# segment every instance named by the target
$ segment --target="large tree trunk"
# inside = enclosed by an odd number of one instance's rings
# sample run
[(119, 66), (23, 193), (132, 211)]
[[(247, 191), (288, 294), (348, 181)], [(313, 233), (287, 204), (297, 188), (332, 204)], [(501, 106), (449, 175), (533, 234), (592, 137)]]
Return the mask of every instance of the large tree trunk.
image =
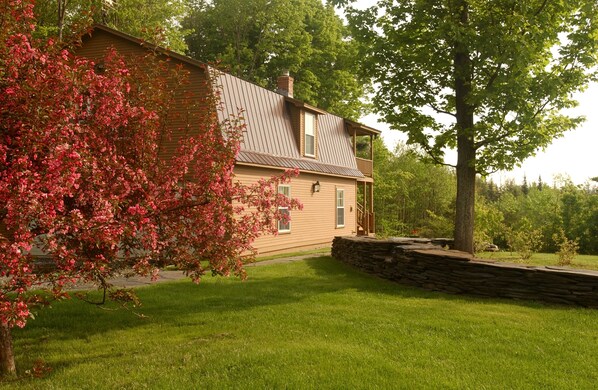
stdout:
[[(454, 45), (454, 71), (457, 125), (457, 150), (458, 154), (457, 169), (457, 191), (455, 225), (454, 237), (455, 241), (454, 246), (457, 250), (473, 253), (474, 209), (475, 201), (475, 182), (476, 174), (475, 159), (476, 155), (474, 131), (474, 110), (470, 103), (472, 72), (472, 67), (469, 50), (463, 42), (457, 40)], [(464, 27), (468, 24), (468, 8), (466, 0), (461, 0), (456, 3), (456, 15), (459, 24)]]
[(0, 377), (12, 377), (16, 376), (16, 368), (14, 359), (12, 337), (11, 333), (11, 329), (8, 325), (0, 324)]
[(457, 183), (456, 214), (455, 218), (454, 243), (454, 248), (469, 253), (473, 253), (474, 244), (473, 240), (474, 226), (475, 186), (476, 172), (473, 163), (475, 160), (475, 149), (473, 149), (473, 142), (465, 137), (459, 137), (458, 144)]

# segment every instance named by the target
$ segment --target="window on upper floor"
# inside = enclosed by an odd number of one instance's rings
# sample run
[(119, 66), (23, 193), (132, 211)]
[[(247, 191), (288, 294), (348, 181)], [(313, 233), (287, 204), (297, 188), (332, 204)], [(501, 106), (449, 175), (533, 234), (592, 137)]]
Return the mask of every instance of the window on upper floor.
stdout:
[(304, 152), (305, 156), (315, 157), (316, 132), (316, 117), (314, 114), (307, 112), (304, 113), (305, 117), (305, 135)]
[[(287, 233), (291, 231), (290, 210), (286, 207), (279, 207), (278, 209), (279, 213), (285, 217), (278, 220), (278, 233)], [(290, 198), (291, 194), (291, 189), (290, 185), (278, 185), (278, 193)]]

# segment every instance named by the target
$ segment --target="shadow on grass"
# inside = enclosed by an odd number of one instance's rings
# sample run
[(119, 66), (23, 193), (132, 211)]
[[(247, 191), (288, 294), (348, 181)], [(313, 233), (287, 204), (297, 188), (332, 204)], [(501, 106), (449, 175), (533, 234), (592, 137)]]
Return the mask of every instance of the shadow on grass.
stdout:
[[(125, 310), (113, 304), (102, 308), (75, 300), (56, 303), (52, 309), (43, 309), (36, 320), (30, 322), (25, 330), (15, 329), (16, 338), (24, 336), (34, 343), (36, 338), (87, 339), (93, 335), (114, 330), (144, 325), (150, 322), (168, 323), (179, 320), (188, 314), (237, 312), (263, 306), (279, 305), (303, 301), (324, 294), (335, 293), (346, 289), (387, 295), (389, 299), (435, 299), (456, 302), (468, 302), (509, 303), (532, 308), (541, 308), (547, 306), (536, 302), (508, 300), (445, 294), (406, 286), (363, 273), (329, 257), (321, 257), (303, 260), (309, 270), (291, 274), (302, 265), (290, 263), (274, 265), (254, 270), (245, 281), (234, 278), (208, 278), (198, 285), (185, 281), (166, 283), (136, 289), (142, 303), (142, 307)], [(282, 271), (276, 267), (289, 267)]]
[[(306, 259), (300, 262), (280, 264), (250, 269), (248, 279), (244, 281), (234, 278), (207, 278), (199, 286), (187, 281), (170, 282), (137, 289), (144, 306), (132, 310), (146, 317), (135, 316), (131, 311), (121, 309), (113, 310), (114, 306), (103, 309), (76, 300), (58, 303), (52, 308), (39, 313), (38, 319), (30, 322), (25, 329), (15, 329), (14, 333), (18, 356), (25, 369), (32, 355), (38, 357), (46, 342), (52, 341), (51, 350), (63, 352), (56, 340), (67, 344), (71, 341), (97, 342), (91, 339), (99, 335), (103, 337), (114, 331), (141, 328), (148, 325), (159, 325), (158, 329), (168, 336), (187, 327), (200, 328), (210, 322), (224, 321), (237, 313), (249, 310), (289, 304), (310, 300), (321, 302), (326, 294), (337, 294), (346, 291), (383, 295), (387, 300), (413, 300), (417, 309), (417, 300), (439, 301), (438, 305), (483, 304), (493, 305), (498, 303), (542, 310), (556, 307), (528, 301), (515, 301), (444, 294), (405, 286), (363, 273), (327, 256)], [(78, 364), (82, 361), (102, 360), (125, 352), (100, 350), (86, 352), (81, 355), (63, 356), (52, 364), (55, 371)], [(226, 337), (213, 334), (204, 337)], [(164, 342), (167, 349), (169, 336)], [(260, 315), (260, 311), (251, 315)]]

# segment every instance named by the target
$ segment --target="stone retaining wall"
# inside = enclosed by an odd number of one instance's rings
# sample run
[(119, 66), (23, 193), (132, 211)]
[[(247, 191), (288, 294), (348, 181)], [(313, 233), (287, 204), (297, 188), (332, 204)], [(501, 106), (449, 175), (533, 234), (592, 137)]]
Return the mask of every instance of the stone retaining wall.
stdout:
[(335, 237), (332, 247), (332, 257), (372, 274), (401, 283), (431, 290), (450, 293), (544, 301), (555, 303), (598, 308), (598, 272), (576, 270), (558, 267), (548, 267), (526, 266), (475, 259), (470, 254), (441, 248), (450, 242), (415, 239), (398, 239), (380, 240), (364, 237)]

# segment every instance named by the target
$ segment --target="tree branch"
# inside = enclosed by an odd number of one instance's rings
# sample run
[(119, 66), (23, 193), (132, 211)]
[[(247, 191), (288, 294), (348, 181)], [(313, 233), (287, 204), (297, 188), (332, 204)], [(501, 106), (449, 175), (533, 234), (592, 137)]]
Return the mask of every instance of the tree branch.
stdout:
[(76, 296), (83, 301), (87, 303), (95, 305), (100, 306), (104, 305), (106, 301), (107, 289), (111, 286), (101, 274), (97, 273), (96, 272), (96, 277), (98, 278), (100, 282), (100, 286), (103, 290), (103, 294), (102, 299), (100, 302), (96, 302), (89, 300), (85, 298), (87, 294), (85, 295), (81, 294), (77, 294)]
[(501, 62), (497, 64), (497, 65), (494, 72), (493, 73), (490, 77), (484, 88), (485, 91), (488, 91), (492, 86), (494, 82), (498, 76), (500, 69), (503, 64), (502, 62)]
[(497, 168), (489, 172), (478, 170), (476, 168), (476, 173), (481, 175), (483, 176), (487, 176), (495, 173), (501, 170), (502, 169)]
[(210, 200), (203, 200), (205, 201), (197, 202), (193, 202), (181, 204), (179, 205), (166, 210), (162, 210), (162, 211), (150, 214), (149, 213), (149, 217), (154, 217), (158, 215), (159, 214), (167, 214), (175, 212), (182, 209), (189, 208), (194, 208), (200, 206), (204, 206), (210, 203)]
[(431, 103), (429, 103), (429, 107), (430, 107), (438, 113), (443, 114), (449, 115), (456, 118), (456, 114), (451, 112), (450, 112), (440, 109), (435, 105)]
[(451, 164), (446, 163), (443, 161), (439, 160), (437, 156), (433, 154), (432, 150), (427, 144), (426, 146), (422, 145), (421, 145), (424, 150), (427, 154), (434, 162), (435, 164), (443, 166), (448, 166), (454, 168), (456, 168), (456, 166)]
[(544, 0), (542, 5), (539, 8), (533, 15), (535, 17), (539, 15), (545, 8), (548, 2), (548, 0)]

